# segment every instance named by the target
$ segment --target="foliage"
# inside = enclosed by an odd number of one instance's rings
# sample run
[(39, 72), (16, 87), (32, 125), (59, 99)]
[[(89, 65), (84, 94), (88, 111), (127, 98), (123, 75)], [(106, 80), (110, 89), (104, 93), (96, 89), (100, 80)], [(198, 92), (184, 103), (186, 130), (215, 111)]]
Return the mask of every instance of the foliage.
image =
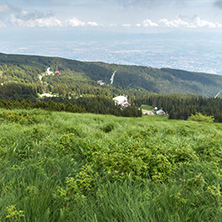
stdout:
[[(221, 88), (222, 79), (220, 76), (194, 73), (179, 70), (165, 69), (98, 63), (87, 63), (65, 59), (35, 56), (24, 56), (0, 54), (0, 107), (5, 109), (0, 110), (0, 169), (1, 173), (0, 184), (0, 221), (7, 221), (124, 221), (207, 221), (220, 221), (222, 217), (222, 167), (221, 124), (211, 123), (214, 117), (216, 122), (222, 122), (222, 99), (207, 98), (203, 96), (214, 96)], [(169, 112), (169, 120), (164, 117), (123, 118), (115, 116), (134, 117), (141, 117), (141, 104), (160, 107)], [(112, 97), (127, 94), (132, 105), (122, 111), (114, 105)], [(61, 75), (49, 76), (45, 75), (46, 68), (50, 66), (52, 71), (61, 70)], [(57, 96), (52, 98), (39, 98), (38, 95), (46, 92)], [(171, 119), (200, 119), (208, 122), (176, 121)], [(117, 69), (114, 84), (109, 84), (112, 73)], [(171, 93), (191, 93), (202, 94), (202, 96), (178, 94), (166, 95)], [(99, 86), (96, 81), (102, 79), (107, 85)], [(151, 94), (147, 92), (164, 94)], [(94, 114), (107, 114), (102, 116)]]
[(21, 112), (14, 111), (8, 110), (10, 111), (4, 111), (4, 112), (0, 114), (0, 119), (4, 120), (8, 120), (10, 122), (17, 122), (21, 124), (33, 124), (44, 121), (45, 120), (49, 118), (51, 118), (50, 117), (46, 115), (42, 115), (37, 112), (25, 112), (27, 111)]
[(24, 217), (24, 211), (19, 210), (21, 211), (16, 210), (16, 209), (15, 205), (10, 205), (12, 206), (7, 207), (8, 215), (7, 214), (6, 219), (10, 219), (9, 220), (11, 219), (16, 222), (20, 219), (18, 218)]
[(141, 104), (147, 104), (153, 107), (158, 107), (158, 108), (162, 107), (163, 109), (169, 113), (169, 119), (174, 119), (187, 120), (192, 114), (195, 115), (196, 113), (200, 113), (204, 115), (205, 116), (212, 116), (215, 118), (215, 122), (222, 122), (222, 112), (221, 114), (222, 106), (222, 99), (220, 98), (208, 98), (196, 95), (187, 95), (179, 94), (165, 95), (149, 94), (145, 94), (143, 97), (134, 99), (137, 106), (141, 106)]
[[(222, 107), (222, 100), (219, 98), (206, 98), (215, 96), (217, 92), (221, 90), (222, 80), (221, 76), (203, 74), (171, 69), (154, 69), (150, 67), (131, 66), (110, 64), (95, 62), (82, 62), (58, 58), (36, 56), (8, 55), (0, 53), (0, 107), (5, 108), (39, 108), (57, 111), (80, 112), (87, 112), (101, 114), (110, 114), (120, 116), (133, 117), (137, 117), (142, 115), (141, 111), (134, 107), (134, 103), (138, 108), (142, 105), (156, 106), (169, 112), (169, 119), (181, 119), (186, 120), (190, 115), (198, 112), (208, 116), (214, 116), (216, 122), (222, 122), (222, 115), (220, 111)], [(132, 106), (122, 112), (115, 107), (112, 100), (115, 96), (124, 94), (128, 95), (129, 101)], [(51, 71), (60, 70), (62, 74), (46, 75), (46, 70), (50, 65)], [(49, 93), (56, 97), (48, 98), (40, 98), (42, 93)], [(116, 69), (115, 79), (114, 84), (110, 85), (110, 77)], [(96, 82), (100, 79), (107, 84), (101, 86)], [(203, 96), (185, 95), (185, 94), (199, 94)], [(23, 102), (28, 100), (28, 104), (20, 104)], [(183, 94), (174, 94), (176, 93), (185, 93)]]
[[(143, 112), (135, 106), (131, 106), (123, 109), (123, 111), (119, 109), (119, 107), (115, 105), (112, 99), (105, 98), (101, 97), (95, 97), (90, 99), (88, 98), (82, 98), (69, 100), (64, 100), (62, 101), (58, 100), (52, 101), (54, 100), (47, 100), (35, 102), (32, 102), (28, 99), (20, 101), (22, 102), (16, 101), (8, 101), (0, 100), (0, 108), (6, 108), (11, 109), (20, 108), (33, 109), (31, 108), (43, 109), (53, 111), (63, 111), (77, 113), (75, 112), (82, 113), (87, 112), (91, 113), (102, 114), (110, 114), (118, 116), (133, 117), (141, 117)], [(11, 112), (4, 114), (2, 117), (17, 121), (20, 119), (26, 119), (30, 121), (29, 115), (25, 117)]]
[(41, 110), (9, 110), (1, 109), (0, 140), (0, 168), (1, 172), (0, 185), (0, 221), (7, 221), (136, 221), (207, 221), (221, 221), (222, 192), (221, 188), (222, 180), (222, 161), (221, 124), (215, 123), (210, 124), (201, 122), (169, 120), (157, 117), (127, 118), (105, 115), (100, 115), (81, 113), (54, 112)]
[(193, 121), (207, 122), (210, 123), (214, 122), (214, 117), (212, 116), (205, 116), (200, 113), (196, 113), (195, 115), (191, 115), (188, 119), (188, 120)]

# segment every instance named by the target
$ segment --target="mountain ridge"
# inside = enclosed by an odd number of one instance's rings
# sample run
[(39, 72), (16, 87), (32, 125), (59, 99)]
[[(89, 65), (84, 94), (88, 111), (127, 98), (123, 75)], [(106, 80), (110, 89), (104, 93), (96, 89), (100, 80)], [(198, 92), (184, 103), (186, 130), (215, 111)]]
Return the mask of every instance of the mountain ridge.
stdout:
[[(0, 92), (4, 91), (2, 88), (10, 83), (14, 82), (18, 84), (32, 84), (36, 89), (36, 93), (48, 92), (60, 95), (68, 94), (76, 96), (85, 95), (106, 94), (110, 96), (113, 94), (127, 93), (131, 93), (135, 95), (141, 92), (140, 94), (146, 93), (169, 94), (197, 94), (208, 97), (214, 97), (222, 88), (222, 76), (203, 73), (199, 73), (182, 70), (167, 68), (161, 68), (161, 69), (143, 66), (110, 64), (102, 62), (86, 62), (56, 57), (29, 55), (5, 54), (0, 52), (0, 81), (1, 83)], [(49, 76), (43, 76), (43, 82), (39, 82), (39, 76), (46, 72), (47, 67), (50, 67), (53, 72), (57, 70), (61, 71), (61, 75)], [(113, 84), (110, 84), (110, 79), (115, 70), (116, 72)], [(96, 81), (101, 80), (106, 84), (104, 86), (100, 86)]]

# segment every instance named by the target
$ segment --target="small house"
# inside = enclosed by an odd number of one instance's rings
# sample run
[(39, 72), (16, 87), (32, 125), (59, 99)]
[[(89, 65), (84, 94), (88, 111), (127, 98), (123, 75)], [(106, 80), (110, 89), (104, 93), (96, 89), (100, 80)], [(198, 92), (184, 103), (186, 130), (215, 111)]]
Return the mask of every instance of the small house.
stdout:
[(154, 115), (154, 112), (149, 110), (146, 110), (142, 109), (143, 116), (144, 115)]
[(113, 99), (115, 103), (115, 105), (118, 105), (121, 109), (124, 108), (128, 107), (130, 104), (129, 104), (126, 96), (120, 96), (113, 98)]
[(156, 110), (156, 114), (162, 116), (166, 115), (165, 114), (165, 112), (161, 109), (157, 111)]
[(53, 95), (49, 93), (43, 93), (45, 94), (40, 94), (40, 96), (41, 98), (46, 97), (58, 97), (55, 95)]
[(97, 83), (102, 86), (106, 84), (101, 80), (98, 80)]

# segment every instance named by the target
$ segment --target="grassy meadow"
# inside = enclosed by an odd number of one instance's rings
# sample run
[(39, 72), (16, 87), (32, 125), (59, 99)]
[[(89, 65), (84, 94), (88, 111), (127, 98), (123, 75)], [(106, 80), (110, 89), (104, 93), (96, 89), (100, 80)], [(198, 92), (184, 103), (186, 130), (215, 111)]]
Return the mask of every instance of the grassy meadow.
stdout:
[(57, 221), (62, 222), (70, 221), (115, 222), (158, 222), (179, 221), (220, 222), (222, 217), (222, 124), (187, 121), (168, 120), (167, 117), (149, 116), (138, 118), (128, 118), (105, 115), (85, 114), (78, 114), (37, 110), (8, 110), (0, 109), (0, 221), (49, 222)]

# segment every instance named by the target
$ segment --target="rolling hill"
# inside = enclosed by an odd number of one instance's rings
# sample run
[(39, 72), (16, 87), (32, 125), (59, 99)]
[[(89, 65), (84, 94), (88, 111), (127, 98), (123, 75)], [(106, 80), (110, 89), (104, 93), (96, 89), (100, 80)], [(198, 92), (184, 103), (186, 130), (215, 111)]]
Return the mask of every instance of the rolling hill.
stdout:
[[(160, 94), (173, 94), (177, 93), (188, 94), (197, 94), (208, 97), (213, 97), (222, 89), (222, 76), (202, 73), (198, 73), (165, 68), (159, 69), (149, 67), (108, 64), (100, 62), (84, 62), (54, 57), (50, 57), (23, 55), (13, 55), (0, 53), (0, 89), (1, 99), (11, 99), (26, 98), (31, 95), (33, 98), (37, 98), (38, 94), (46, 93), (50, 93), (55, 95), (76, 97), (83, 96), (93, 96), (97, 95), (112, 96), (115, 94), (127, 93), (128, 94), (141, 95), (148, 92)], [(50, 75), (46, 75), (46, 71), (49, 66), (52, 72), (58, 70), (62, 74)], [(113, 85), (110, 84), (110, 78), (116, 70)], [(96, 82), (101, 79), (105, 84), (101, 86)]]

